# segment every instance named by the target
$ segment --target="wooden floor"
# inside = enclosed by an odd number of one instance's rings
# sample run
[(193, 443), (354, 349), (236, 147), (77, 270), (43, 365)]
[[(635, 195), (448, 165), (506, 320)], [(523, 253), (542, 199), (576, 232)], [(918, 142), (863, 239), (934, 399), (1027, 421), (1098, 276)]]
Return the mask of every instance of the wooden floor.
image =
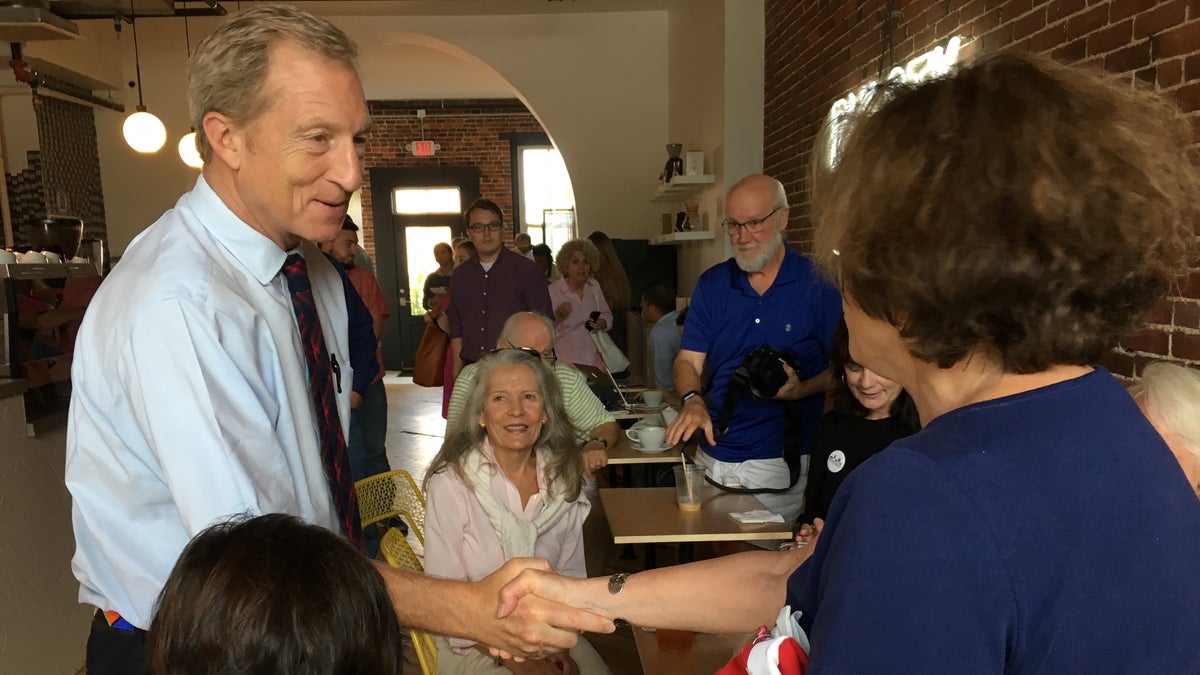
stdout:
[[(412, 385), (410, 379), (391, 376), (386, 379), (389, 411), (387, 442), (388, 456), (392, 469), (406, 469), (419, 484), (423, 481), (425, 471), (440, 447), (445, 429), (445, 422), (441, 415), (441, 389)], [(643, 675), (630, 627), (624, 628), (611, 635), (587, 635), (588, 639), (604, 659), (614, 675)], [(621, 559), (622, 548), (616, 548), (607, 563), (609, 573), (643, 570), (643, 561), (639, 547), (634, 558)], [(675, 550), (660, 546), (658, 553), (659, 565), (672, 564), (675, 560)], [(415, 663), (407, 672), (420, 672)], [(634, 551), (623, 551), (628, 555)]]

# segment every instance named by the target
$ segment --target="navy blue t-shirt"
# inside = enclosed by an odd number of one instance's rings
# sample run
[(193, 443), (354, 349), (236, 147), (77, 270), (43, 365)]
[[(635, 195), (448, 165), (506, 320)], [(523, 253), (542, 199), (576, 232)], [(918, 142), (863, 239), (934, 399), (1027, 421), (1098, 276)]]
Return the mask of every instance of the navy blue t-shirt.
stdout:
[(806, 614), (802, 622), (812, 640), (810, 673), (1200, 673), (1200, 504), (1174, 457), (1122, 387), (1106, 370), (1099, 369), (1084, 376), (1029, 392), (968, 406), (938, 417), (916, 435), (895, 442), (848, 477), (837, 494), (812, 558), (788, 580), (788, 603)]
[[(802, 366), (797, 373), (802, 380), (816, 376), (829, 366), (832, 337), (842, 316), (841, 294), (822, 278), (814, 263), (787, 247), (781, 268), (771, 287), (761, 296), (750, 285), (746, 275), (732, 259), (708, 269), (698, 280), (689, 307), (680, 349), (705, 353), (709, 387), (704, 396), (714, 427), (718, 424), (731, 378), (747, 354), (763, 343), (793, 353)], [(717, 446), (709, 446), (701, 435), (701, 447), (710, 457), (727, 462), (780, 458), (783, 452), (785, 402), (777, 401), (755, 401), (746, 390), (732, 413), (727, 432), (717, 438)], [(803, 455), (810, 451), (810, 440), (820, 420), (824, 403), (823, 393), (801, 400), (801, 442)]]

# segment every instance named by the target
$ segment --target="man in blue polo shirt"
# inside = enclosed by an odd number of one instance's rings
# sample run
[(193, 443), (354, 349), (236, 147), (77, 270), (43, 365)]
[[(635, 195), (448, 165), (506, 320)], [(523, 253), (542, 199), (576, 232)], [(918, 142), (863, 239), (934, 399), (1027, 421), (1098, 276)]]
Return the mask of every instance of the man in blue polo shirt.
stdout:
[[(668, 428), (667, 441), (673, 444), (702, 430), (697, 461), (706, 466), (709, 478), (723, 485), (754, 490), (765, 506), (792, 522), (800, 511), (805, 481), (806, 466), (794, 482), (784, 454), (785, 444), (795, 444), (796, 455), (808, 456), (809, 442), (823, 411), (823, 393), (833, 386), (829, 367), (831, 338), (842, 314), (840, 295), (821, 275), (813, 263), (787, 246), (784, 237), (788, 219), (786, 192), (780, 182), (765, 175), (751, 175), (738, 182), (728, 193), (724, 225), (735, 253), (734, 257), (704, 272), (692, 296), (680, 349), (673, 370), (675, 389), (684, 398), (681, 413)], [(763, 344), (792, 354), (799, 370), (784, 366), (788, 379), (772, 400), (755, 400), (747, 387), (738, 397), (738, 387), (731, 388), (735, 373), (748, 353)], [(737, 397), (725, 421), (721, 416), (731, 395)], [(727, 421), (727, 429), (718, 435), (720, 422)], [(789, 418), (785, 435), (785, 415)]]

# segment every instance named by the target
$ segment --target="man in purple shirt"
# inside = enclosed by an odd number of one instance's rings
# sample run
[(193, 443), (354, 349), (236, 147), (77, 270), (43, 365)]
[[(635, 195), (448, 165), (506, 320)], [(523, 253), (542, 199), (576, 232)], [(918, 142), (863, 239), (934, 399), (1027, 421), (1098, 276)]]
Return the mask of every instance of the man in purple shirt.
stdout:
[(504, 247), (502, 234), (503, 216), (499, 207), (488, 199), (478, 199), (466, 209), (464, 219), (468, 237), (475, 247), (477, 255), (454, 270), (450, 287), (451, 302), (447, 313), (450, 325), (450, 348), (455, 378), (466, 363), (472, 363), (495, 345), (504, 323), (512, 314), (529, 310), (552, 318), (553, 312), (544, 275), (534, 262)]

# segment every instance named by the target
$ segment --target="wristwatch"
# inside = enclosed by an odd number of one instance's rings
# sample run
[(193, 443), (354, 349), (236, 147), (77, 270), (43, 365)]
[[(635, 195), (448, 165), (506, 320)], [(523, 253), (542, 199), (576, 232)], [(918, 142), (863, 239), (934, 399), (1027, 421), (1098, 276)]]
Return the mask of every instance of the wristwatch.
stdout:
[(591, 442), (596, 442), (602, 445), (602, 446), (606, 451), (609, 446), (607, 439), (602, 437), (592, 437), (586, 440), (584, 444), (585, 446)]
[(626, 580), (630, 575), (630, 573), (622, 572), (611, 576), (608, 583), (608, 589), (611, 595), (619, 594), (622, 590)]
[(682, 395), (681, 400), (685, 404), (691, 397), (701, 396), (701, 392), (698, 390), (692, 390)]

